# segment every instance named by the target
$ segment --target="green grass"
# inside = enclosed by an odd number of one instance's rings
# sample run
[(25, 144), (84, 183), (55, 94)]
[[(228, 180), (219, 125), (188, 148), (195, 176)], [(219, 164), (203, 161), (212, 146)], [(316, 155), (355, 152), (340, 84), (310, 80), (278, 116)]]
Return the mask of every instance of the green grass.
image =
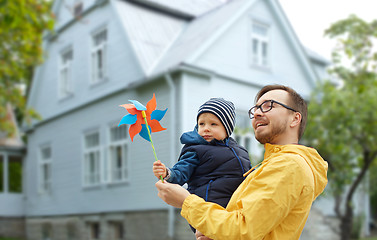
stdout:
[[(376, 237), (371, 237), (359, 239), (362, 240), (377, 240), (377, 235)], [(1, 240), (1, 239), (0, 238), (0, 240)]]

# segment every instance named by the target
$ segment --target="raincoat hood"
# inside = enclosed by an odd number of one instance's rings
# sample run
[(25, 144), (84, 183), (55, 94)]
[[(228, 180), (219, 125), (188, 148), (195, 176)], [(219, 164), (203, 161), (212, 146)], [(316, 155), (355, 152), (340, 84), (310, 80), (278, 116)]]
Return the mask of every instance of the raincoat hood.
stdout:
[(314, 182), (314, 194), (316, 198), (322, 193), (327, 184), (327, 176), (328, 164), (319, 154), (314, 148), (307, 147), (302, 145), (288, 144), (290, 145), (277, 145), (265, 144), (265, 159), (269, 160), (272, 154), (279, 152), (279, 154), (289, 153), (290, 154), (297, 154), (302, 157), (309, 166), (313, 174)]

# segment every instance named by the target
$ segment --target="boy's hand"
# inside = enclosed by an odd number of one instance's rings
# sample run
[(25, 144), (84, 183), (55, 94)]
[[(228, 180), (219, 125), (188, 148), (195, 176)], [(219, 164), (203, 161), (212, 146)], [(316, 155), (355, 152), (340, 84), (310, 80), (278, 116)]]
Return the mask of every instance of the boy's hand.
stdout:
[(166, 172), (166, 168), (164, 164), (159, 160), (153, 163), (153, 172), (156, 177), (159, 178), (162, 176), (162, 178), (165, 178), (167, 174)]

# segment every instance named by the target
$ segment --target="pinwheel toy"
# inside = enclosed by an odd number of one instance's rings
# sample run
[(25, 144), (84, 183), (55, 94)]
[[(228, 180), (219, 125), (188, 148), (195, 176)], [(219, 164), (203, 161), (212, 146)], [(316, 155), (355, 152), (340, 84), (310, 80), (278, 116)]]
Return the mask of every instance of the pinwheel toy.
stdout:
[(120, 106), (125, 108), (129, 114), (125, 115), (121, 120), (118, 126), (125, 124), (130, 124), (129, 131), (130, 137), (132, 141), (135, 135), (139, 133), (140, 136), (151, 143), (154, 155), (156, 161), (158, 160), (151, 136), (151, 132), (157, 132), (162, 131), (167, 129), (161, 126), (159, 122), (164, 116), (167, 110), (156, 110), (156, 101), (155, 94), (153, 94), (153, 98), (148, 102), (146, 106), (135, 100), (128, 100), (133, 104), (124, 104)]

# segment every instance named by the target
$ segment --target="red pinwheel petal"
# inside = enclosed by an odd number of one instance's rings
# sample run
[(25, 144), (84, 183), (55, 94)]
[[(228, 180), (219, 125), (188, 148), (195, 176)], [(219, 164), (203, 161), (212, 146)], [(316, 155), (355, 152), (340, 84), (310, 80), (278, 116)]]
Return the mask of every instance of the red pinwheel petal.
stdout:
[(129, 129), (129, 132), (130, 136), (132, 142), (134, 137), (134, 136), (140, 132), (142, 128), (142, 126), (140, 122), (141, 121), (137, 121), (136, 123), (131, 125)]
[(153, 94), (153, 98), (147, 103), (146, 107), (147, 109), (146, 111), (147, 117), (148, 115), (150, 119), (150, 115), (156, 108), (156, 101), (155, 94)]
[(139, 112), (134, 105), (135, 104), (122, 104), (124, 105), (120, 105), (120, 106), (125, 108), (129, 113), (134, 115), (138, 113)]
[(154, 120), (149, 120), (148, 123), (151, 128), (151, 132), (157, 132), (162, 131), (167, 129), (165, 128), (163, 128), (159, 122), (160, 121)]

